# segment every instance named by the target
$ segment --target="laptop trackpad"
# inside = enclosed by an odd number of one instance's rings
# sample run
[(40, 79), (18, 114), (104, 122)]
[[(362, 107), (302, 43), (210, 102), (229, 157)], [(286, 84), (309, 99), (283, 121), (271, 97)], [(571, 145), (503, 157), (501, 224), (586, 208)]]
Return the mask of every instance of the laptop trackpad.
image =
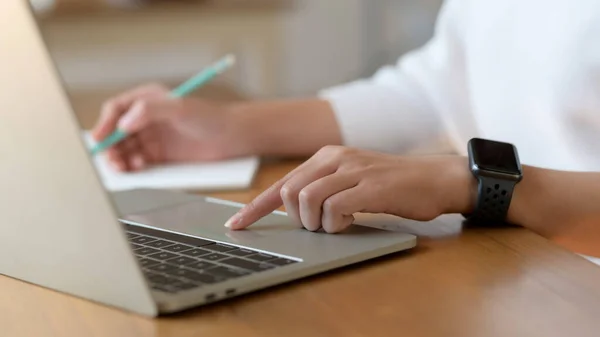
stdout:
[(131, 214), (123, 217), (124, 220), (144, 225), (175, 232), (227, 242), (235, 242), (241, 244), (258, 240), (271, 236), (298, 230), (299, 226), (295, 225), (287, 216), (280, 214), (270, 214), (253, 225), (246, 231), (232, 231), (224, 227), (225, 222), (239, 210), (239, 205), (215, 202), (211, 199), (201, 200), (166, 207), (135, 214)]

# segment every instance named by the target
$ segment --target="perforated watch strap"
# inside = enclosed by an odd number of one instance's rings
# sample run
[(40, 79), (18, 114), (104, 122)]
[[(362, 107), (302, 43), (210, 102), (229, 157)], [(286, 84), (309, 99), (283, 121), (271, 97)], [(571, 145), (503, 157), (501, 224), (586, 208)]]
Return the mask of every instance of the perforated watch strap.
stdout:
[(516, 182), (502, 180), (486, 177), (480, 177), (478, 187), (478, 198), (474, 212), (466, 217), (469, 221), (473, 221), (483, 225), (487, 224), (491, 225), (506, 224), (506, 219)]

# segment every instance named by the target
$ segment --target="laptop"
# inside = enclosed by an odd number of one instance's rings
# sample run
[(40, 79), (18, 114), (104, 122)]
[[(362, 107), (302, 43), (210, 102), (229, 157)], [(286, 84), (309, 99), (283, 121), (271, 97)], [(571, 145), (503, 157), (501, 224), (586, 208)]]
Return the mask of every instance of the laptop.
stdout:
[(104, 188), (81, 136), (81, 130), (27, 1), (1, 0), (0, 5), (0, 102), (0, 220), (0, 274), (116, 308), (152, 317), (208, 304), (391, 253), (415, 247), (416, 239), (413, 235), (356, 225), (341, 234), (312, 233), (294, 225), (284, 213), (274, 212), (247, 230), (232, 232), (222, 225), (243, 205), (203, 196), (149, 189), (132, 190), (109, 194)]

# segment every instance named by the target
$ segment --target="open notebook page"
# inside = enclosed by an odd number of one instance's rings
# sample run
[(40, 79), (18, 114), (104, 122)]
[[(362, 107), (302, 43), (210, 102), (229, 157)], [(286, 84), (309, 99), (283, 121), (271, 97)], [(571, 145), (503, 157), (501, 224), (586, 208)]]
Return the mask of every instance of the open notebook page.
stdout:
[[(255, 157), (243, 158), (217, 162), (182, 164), (164, 165), (152, 167), (143, 171), (131, 173), (123, 173), (113, 170), (102, 155), (98, 155), (93, 160), (106, 189), (112, 191), (117, 191), (141, 188), (172, 189), (177, 190), (221, 190), (244, 189), (250, 187), (259, 166), (259, 159)], [(94, 142), (88, 132), (84, 132), (84, 140), (90, 149)]]

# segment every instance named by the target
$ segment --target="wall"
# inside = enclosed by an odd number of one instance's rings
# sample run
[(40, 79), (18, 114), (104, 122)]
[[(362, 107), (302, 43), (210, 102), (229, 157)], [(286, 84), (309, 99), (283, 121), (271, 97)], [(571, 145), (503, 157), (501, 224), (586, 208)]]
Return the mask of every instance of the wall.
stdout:
[(235, 52), (240, 62), (237, 67), (220, 80), (249, 96), (283, 96), (311, 94), (323, 87), (369, 75), (381, 65), (395, 60), (397, 56), (425, 42), (430, 37), (435, 16), (441, 0), (326, 0), (299, 0), (283, 8), (254, 11), (233, 10), (229, 11), (176, 10), (165, 12), (142, 11), (128, 14), (70, 17), (42, 21), (42, 27), (63, 77), (70, 88), (82, 91), (117, 86), (121, 87), (154, 80), (177, 82), (193, 74), (203, 66), (227, 52)]

